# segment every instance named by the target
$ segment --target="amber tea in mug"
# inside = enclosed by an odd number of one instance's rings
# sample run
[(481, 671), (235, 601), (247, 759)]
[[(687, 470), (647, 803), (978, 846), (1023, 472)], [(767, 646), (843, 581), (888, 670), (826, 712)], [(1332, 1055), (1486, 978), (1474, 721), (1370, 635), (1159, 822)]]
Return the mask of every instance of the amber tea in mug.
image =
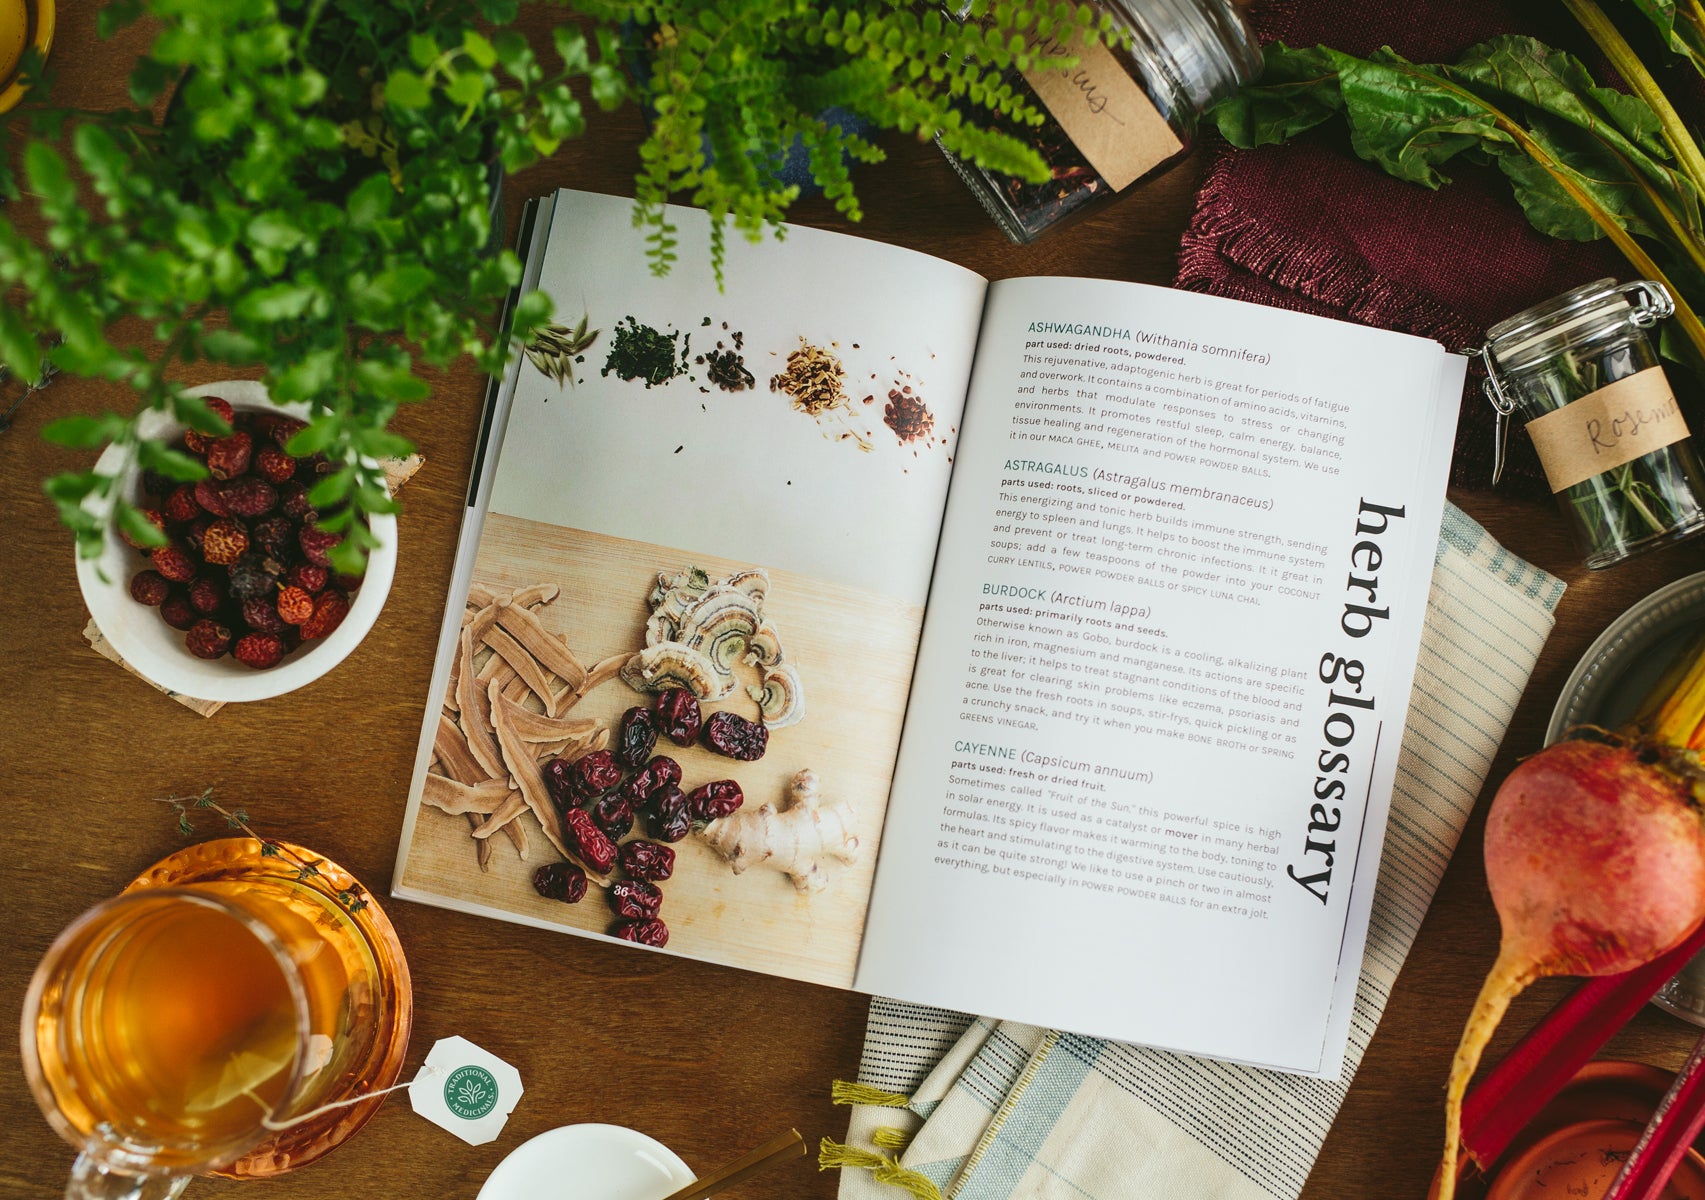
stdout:
[(230, 839), (193, 848), (158, 865), (129, 891), (90, 910), (61, 935), (38, 968), (26, 1000), (21, 1036), (25, 1070), (40, 1105), (57, 1132), (82, 1152), (73, 1171), (72, 1197), (171, 1197), (190, 1173), (275, 1174), (325, 1153), (369, 1117), (379, 1100), (318, 1114), (318, 1105), (364, 1096), (395, 1081), (406, 1045), (410, 1009), (407, 968), (388, 923), (374, 906), (348, 912), (345, 898), (257, 853), (258, 842)]

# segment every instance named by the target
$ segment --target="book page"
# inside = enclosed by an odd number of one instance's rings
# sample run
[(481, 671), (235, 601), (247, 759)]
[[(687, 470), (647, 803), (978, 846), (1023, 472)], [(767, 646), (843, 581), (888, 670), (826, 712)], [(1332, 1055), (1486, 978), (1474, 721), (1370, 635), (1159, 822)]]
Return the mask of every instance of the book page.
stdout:
[(1464, 362), (1428, 341), (1205, 296), (1103, 281), (1027, 279), (992, 284), (857, 983), (860, 988), (943, 1006), (1309, 1074), (1335, 1074), (1341, 1058), (1429, 585)]
[[(608, 793), (533, 803), (523, 778), (547, 787), (552, 762), (625, 747), (632, 709), (653, 709), (660, 694), (692, 692), (700, 726), (676, 719), (620, 769), (619, 792), (635, 780), (639, 761), (671, 759), (693, 816), (691, 833), (653, 789), (618, 842), (656, 841), (674, 852), (672, 873), (658, 884), (667, 952), (847, 987), (856, 962), (986, 284), (962, 268), (899, 248), (795, 226), (755, 246), (730, 233), (723, 290), (710, 267), (707, 216), (673, 207), (679, 262), (655, 277), (629, 199), (566, 191), (557, 193), (537, 282), (555, 301), (555, 328), (533, 342), (515, 374), (506, 422), (488, 452), (489, 512), (461, 559), (472, 558), (467, 627), (480, 632), (439, 684), (432, 732), (449, 745), (434, 771), (517, 783), (494, 815), (518, 814), (497, 837), (475, 817), (426, 806), (417, 782), (396, 894), (598, 937), (622, 934), (597, 877), (583, 900), (571, 904), (536, 893), (532, 873), (576, 849), (561, 823), (571, 807), (589, 815)], [(539, 694), (519, 632), (536, 624), (566, 653), (539, 658), (549, 699)], [(791, 852), (793, 833), (815, 810), (837, 837), (819, 853)], [(529, 617), (491, 616), (478, 597), (533, 596)], [(507, 711), (514, 735), (505, 746), (492, 712)], [(740, 746), (711, 736), (726, 721), (740, 733)]]

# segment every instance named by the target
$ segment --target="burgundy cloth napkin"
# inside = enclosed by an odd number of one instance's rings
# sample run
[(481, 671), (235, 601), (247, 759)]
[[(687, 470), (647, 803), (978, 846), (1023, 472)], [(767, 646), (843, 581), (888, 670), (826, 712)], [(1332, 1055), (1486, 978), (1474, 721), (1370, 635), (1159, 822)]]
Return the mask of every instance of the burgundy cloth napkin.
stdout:
[[(1177, 286), (1433, 337), (1454, 351), (1479, 347), (1486, 327), (1550, 297), (1601, 277), (1634, 278), (1634, 270), (1608, 242), (1572, 243), (1548, 238), (1529, 227), (1496, 168), (1453, 163), (1444, 170), (1454, 182), (1437, 191), (1394, 179), (1354, 155), (1341, 118), (1290, 143), (1241, 152), (1211, 138), (1212, 159), (1181, 246)], [(1249, 12), (1262, 41), (1281, 40), (1294, 47), (1321, 44), (1362, 56), (1386, 44), (1411, 61), (1450, 62), (1474, 44), (1500, 33), (1524, 33), (1578, 55), (1602, 83), (1621, 84), (1556, 0), (1415, 0), (1406, 4), (1371, 4), (1364, 0), (1276, 0)], [(1451, 481), (1467, 489), (1490, 487), (1494, 416), (1471, 372), (1459, 427)], [(1539, 496), (1549, 493), (1527, 437), (1513, 432), (1501, 492)], [(1659, 77), (1678, 107), (1692, 117), (1698, 110), (1699, 82), (1675, 70)], [(1625, 23), (1643, 54), (1649, 44)]]

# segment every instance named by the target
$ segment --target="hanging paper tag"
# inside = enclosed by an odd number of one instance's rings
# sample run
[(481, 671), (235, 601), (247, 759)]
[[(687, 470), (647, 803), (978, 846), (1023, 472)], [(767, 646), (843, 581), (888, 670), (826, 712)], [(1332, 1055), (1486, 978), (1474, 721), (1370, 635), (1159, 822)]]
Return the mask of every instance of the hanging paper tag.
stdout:
[(458, 1036), (440, 1040), (434, 1045), (409, 1089), (410, 1103), (417, 1113), (472, 1145), (486, 1144), (497, 1137), (524, 1090), (518, 1072), (503, 1060)]
[(1029, 49), (1046, 57), (1076, 56), (1079, 62), (1071, 70), (1039, 69), (1023, 72), (1026, 82), (1091, 166), (1117, 192), (1182, 150), (1184, 143), (1138, 82), (1103, 43), (1084, 40), (1076, 47), (1031, 33)]

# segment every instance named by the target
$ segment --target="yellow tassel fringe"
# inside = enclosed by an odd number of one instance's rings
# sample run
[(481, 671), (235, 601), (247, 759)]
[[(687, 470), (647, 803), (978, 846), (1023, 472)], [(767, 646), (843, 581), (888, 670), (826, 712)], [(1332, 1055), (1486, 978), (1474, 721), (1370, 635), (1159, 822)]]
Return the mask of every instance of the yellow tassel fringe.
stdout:
[(903, 1094), (885, 1091), (865, 1084), (837, 1080), (832, 1083), (831, 1094), (833, 1104), (841, 1105), (865, 1105), (887, 1107), (906, 1107), (911, 1101), (911, 1097)]
[(903, 1150), (908, 1148), (913, 1138), (913, 1133), (894, 1127), (879, 1127), (873, 1133), (871, 1139), (874, 1144), (881, 1148), (895, 1150)]
[(939, 1189), (928, 1177), (918, 1172), (901, 1167), (896, 1159), (874, 1152), (835, 1142), (825, 1136), (820, 1143), (819, 1164), (821, 1170), (852, 1167), (870, 1170), (875, 1182), (898, 1187), (919, 1200), (942, 1200)]

